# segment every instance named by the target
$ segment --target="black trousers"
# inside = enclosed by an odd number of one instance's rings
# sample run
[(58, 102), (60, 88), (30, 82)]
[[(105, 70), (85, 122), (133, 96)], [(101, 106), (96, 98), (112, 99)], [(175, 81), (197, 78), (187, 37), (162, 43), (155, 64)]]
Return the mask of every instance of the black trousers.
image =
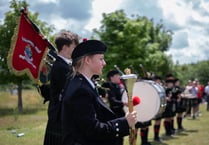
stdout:
[(44, 140), (44, 145), (61, 145), (62, 143), (63, 135), (62, 137), (61, 122), (59, 121), (51, 121), (49, 120), (47, 124), (45, 135)]

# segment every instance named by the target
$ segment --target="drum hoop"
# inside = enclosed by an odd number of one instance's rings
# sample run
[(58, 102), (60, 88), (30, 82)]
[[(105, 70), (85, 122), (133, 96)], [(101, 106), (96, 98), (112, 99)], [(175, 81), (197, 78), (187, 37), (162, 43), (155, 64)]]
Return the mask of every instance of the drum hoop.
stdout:
[[(162, 113), (164, 109), (165, 104), (164, 106), (164, 103), (163, 105), (161, 104), (166, 102), (165, 101), (165, 92), (164, 88), (155, 82), (154, 81), (146, 80), (142, 80), (144, 81), (140, 81), (136, 82), (137, 83), (134, 86), (133, 93), (135, 93), (136, 91), (134, 92), (134, 88), (135, 90), (137, 86), (136, 85), (141, 84), (141, 83), (148, 84), (151, 88), (152, 86), (153, 92), (154, 90), (156, 94), (159, 99), (155, 100), (158, 102), (156, 102), (157, 104), (153, 110), (152, 114), (148, 117), (150, 118), (150, 120), (156, 116), (160, 113)], [(140, 120), (139, 118), (138, 120), (144, 122), (142, 121), (148, 121), (149, 119), (148, 120), (144, 119), (146, 120), (143, 120), (143, 118)], [(136, 107), (135, 107), (136, 110), (138, 108)], [(138, 107), (139, 109), (140, 107), (140, 106)]]

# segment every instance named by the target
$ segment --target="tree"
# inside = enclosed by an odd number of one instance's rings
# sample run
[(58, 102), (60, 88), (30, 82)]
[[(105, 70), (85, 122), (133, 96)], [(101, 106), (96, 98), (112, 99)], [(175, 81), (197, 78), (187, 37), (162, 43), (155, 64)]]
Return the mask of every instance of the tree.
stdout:
[(208, 60), (206, 61), (201, 61), (194, 64), (195, 63), (188, 64), (178, 65), (174, 68), (176, 68), (177, 76), (182, 82), (184, 84), (186, 84), (188, 80), (195, 80), (197, 78), (201, 84), (206, 85), (209, 80), (209, 62)]
[(198, 63), (196, 64), (198, 64), (196, 68), (196, 76), (195, 76), (202, 84), (207, 85), (207, 84), (209, 81), (209, 66), (208, 68), (209, 64), (209, 61), (202, 61)]
[(137, 71), (139, 68), (140, 63), (145, 67), (147, 71), (160, 75), (164, 76), (168, 72), (172, 71), (173, 65), (171, 58), (164, 53), (169, 47), (171, 43), (172, 39), (172, 32), (169, 30), (165, 30), (165, 29), (162, 23), (155, 25), (153, 21), (148, 19), (147, 17), (143, 17), (137, 16), (132, 15), (132, 18), (128, 18), (125, 14), (123, 10), (119, 10), (109, 14), (103, 14), (102, 26), (98, 29), (94, 29), (94, 33), (93, 37), (97, 37), (97, 34), (103, 42), (105, 42), (108, 48), (105, 59), (108, 65), (105, 69), (105, 73), (106, 72), (113, 68), (115, 64), (119, 66), (123, 69), (131, 66), (141, 75), (143, 75), (139, 73), (143, 71)]
[[(12, 0), (11, 2), (10, 0), (10, 5), (11, 11), (8, 11), (5, 15), (4, 23), (1, 25), (0, 26), (0, 40), (1, 38), (0, 45), (0, 79), (0, 84), (6, 84), (13, 83), (17, 85), (18, 87), (18, 110), (21, 111), (22, 111), (23, 106), (22, 103), (22, 87), (23, 81), (29, 81), (29, 79), (26, 75), (22, 76), (16, 76), (12, 73), (9, 70), (7, 64), (7, 58), (10, 47), (11, 41), (11, 39), (14, 33), (14, 28), (16, 27), (17, 23), (17, 19), (20, 15), (20, 9), (23, 7), (27, 8), (29, 5), (24, 1), (20, 1)], [(49, 36), (49, 35), (53, 30), (53, 26), (47, 26), (47, 24), (46, 23), (39, 20), (38, 19), (38, 13), (33, 13), (35, 14), (28, 13), (28, 15), (34, 23), (36, 23), (45, 36)]]

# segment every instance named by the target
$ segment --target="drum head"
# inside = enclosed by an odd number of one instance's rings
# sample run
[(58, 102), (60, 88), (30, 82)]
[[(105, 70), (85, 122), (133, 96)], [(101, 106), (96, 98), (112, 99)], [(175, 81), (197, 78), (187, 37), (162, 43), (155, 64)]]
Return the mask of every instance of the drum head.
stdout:
[(160, 98), (157, 89), (151, 83), (145, 82), (141, 81), (143, 82), (137, 82), (134, 84), (133, 91), (133, 97), (136, 96), (137, 96), (141, 99), (140, 104), (139, 104), (135, 106), (134, 105), (134, 109), (137, 113), (137, 120), (140, 122), (145, 122), (150, 120), (153, 119), (158, 112), (160, 107)]

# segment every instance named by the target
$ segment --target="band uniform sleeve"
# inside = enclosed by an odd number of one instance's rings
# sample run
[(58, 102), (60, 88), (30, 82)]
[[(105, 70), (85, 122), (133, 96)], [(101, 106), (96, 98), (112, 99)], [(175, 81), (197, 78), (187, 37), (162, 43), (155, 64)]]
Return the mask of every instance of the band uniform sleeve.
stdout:
[(86, 90), (78, 90), (75, 95), (74, 93), (70, 98), (72, 99), (67, 99), (68, 97), (66, 96), (63, 101), (63, 119), (65, 123), (65, 127), (64, 127), (66, 131), (71, 129), (72, 125), (75, 127), (76, 125), (76, 131), (78, 131), (85, 139), (90, 140), (103, 140), (112, 139), (125, 136), (129, 134), (129, 128), (128, 123), (125, 117), (120, 118), (116, 118), (118, 119), (112, 117), (112, 112), (111, 112), (102, 105), (97, 102), (94, 95), (93, 95)]

